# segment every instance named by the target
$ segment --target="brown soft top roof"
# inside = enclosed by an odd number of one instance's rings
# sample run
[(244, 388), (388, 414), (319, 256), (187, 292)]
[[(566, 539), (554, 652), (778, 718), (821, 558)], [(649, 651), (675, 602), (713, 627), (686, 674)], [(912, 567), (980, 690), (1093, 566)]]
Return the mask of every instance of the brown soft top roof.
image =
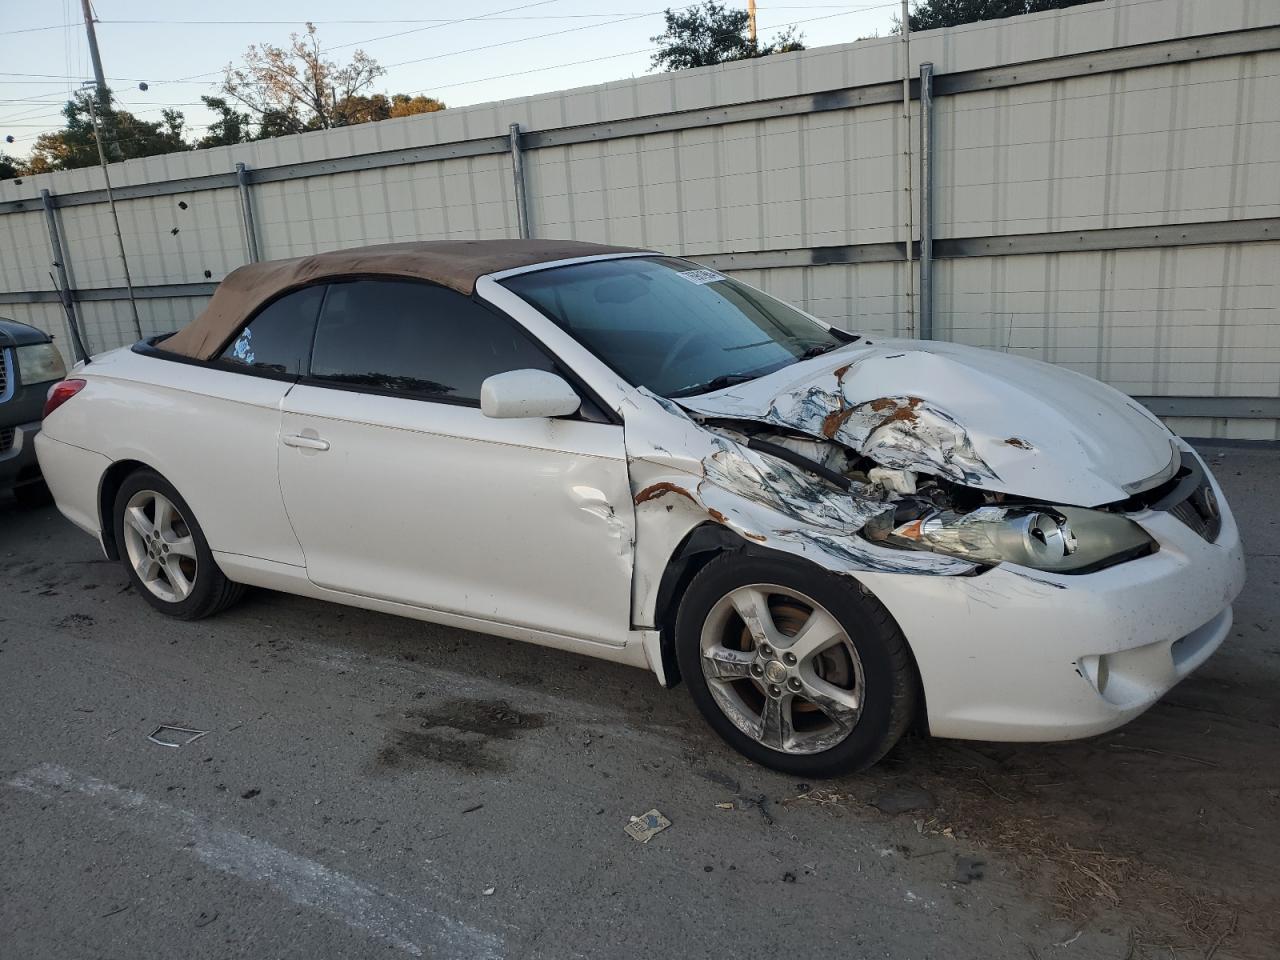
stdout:
[(197, 359), (212, 359), (258, 308), (287, 290), (325, 279), (370, 274), (427, 280), (471, 296), (479, 276), (514, 268), (593, 255), (646, 252), (638, 249), (566, 240), (504, 240), (424, 241), (387, 244), (339, 250), (304, 257), (251, 264), (233, 270), (219, 285), (206, 309), (185, 327), (156, 345), (167, 351)]

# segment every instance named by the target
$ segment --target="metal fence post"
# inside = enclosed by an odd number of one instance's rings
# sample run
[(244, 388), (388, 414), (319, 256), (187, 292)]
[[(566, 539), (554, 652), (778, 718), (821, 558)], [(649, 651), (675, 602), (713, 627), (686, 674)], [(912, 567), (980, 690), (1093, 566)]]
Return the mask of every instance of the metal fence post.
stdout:
[(67, 317), (69, 338), (72, 350), (78, 360), (89, 359), (77, 334), (78, 324), (74, 300), (71, 290), (66, 267), (66, 258), (61, 241), (60, 232), (55, 211), (55, 204), (50, 191), (46, 188), (41, 190), (41, 196), (51, 248), (54, 266), (57, 272), (60, 298)]
[(531, 238), (521, 143), (521, 129), (519, 123), (511, 123), (509, 130), (510, 150), (512, 160), (518, 232), (521, 239)]
[(243, 162), (236, 162), (235, 169), (241, 204), (242, 221), (246, 242), (247, 253), (250, 263), (256, 263), (260, 260), (256, 228), (252, 209), (247, 168)]
[(932, 339), (934, 334), (933, 313), (933, 271), (932, 267), (934, 187), (933, 183), (932, 138), (933, 103), (932, 98), (933, 64), (924, 61), (920, 66), (919, 98), (920, 102), (920, 163), (921, 207), (919, 272), (920, 280), (919, 327), (921, 339)]

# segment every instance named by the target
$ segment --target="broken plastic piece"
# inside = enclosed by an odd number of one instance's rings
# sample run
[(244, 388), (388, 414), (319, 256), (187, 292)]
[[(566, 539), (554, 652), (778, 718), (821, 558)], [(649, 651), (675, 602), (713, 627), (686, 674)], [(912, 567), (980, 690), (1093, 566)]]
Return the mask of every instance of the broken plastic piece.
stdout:
[(868, 473), (868, 479), (891, 493), (899, 495), (914, 495), (917, 491), (916, 473), (910, 470), (902, 469), (892, 469), (881, 467), (874, 467)]
[(647, 843), (653, 836), (671, 826), (671, 821), (657, 810), (653, 809), (638, 817), (632, 817), (629, 823), (625, 825), (624, 830), (634, 839), (642, 843)]
[(146, 738), (158, 745), (175, 748), (188, 745), (205, 736), (209, 732), (206, 731), (167, 725), (161, 725)]

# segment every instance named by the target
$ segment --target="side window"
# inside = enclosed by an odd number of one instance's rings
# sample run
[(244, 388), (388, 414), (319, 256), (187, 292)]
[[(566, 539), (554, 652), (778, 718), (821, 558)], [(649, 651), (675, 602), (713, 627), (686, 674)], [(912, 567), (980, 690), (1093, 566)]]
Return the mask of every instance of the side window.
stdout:
[(554, 363), (517, 325), (447, 288), (412, 281), (362, 280), (331, 284), (318, 325), (311, 365), (311, 376), (316, 379), (417, 396), (478, 404), (482, 380), (497, 373), (526, 368), (554, 371)]
[(323, 285), (309, 287), (287, 294), (261, 309), (221, 354), (219, 360), (271, 373), (301, 375), (305, 370), (319, 308), (324, 296)]

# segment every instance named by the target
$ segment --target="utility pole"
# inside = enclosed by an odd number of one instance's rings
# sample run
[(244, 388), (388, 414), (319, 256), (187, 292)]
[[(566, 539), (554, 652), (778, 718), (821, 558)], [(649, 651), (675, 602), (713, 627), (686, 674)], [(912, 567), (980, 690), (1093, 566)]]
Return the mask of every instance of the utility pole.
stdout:
[[(756, 0), (748, 0), (749, 28), (749, 37), (753, 48), (757, 42), (757, 21)], [(85, 0), (86, 4), (89, 1)]]
[[(91, 0), (81, 0), (84, 21), (98, 95), (104, 96), (108, 90), (106, 83), (95, 31)], [(109, 140), (107, 147), (113, 160), (121, 160), (121, 153), (115, 137), (115, 132), (110, 116), (104, 116), (102, 125), (106, 130)], [(108, 105), (104, 99), (104, 108)]]
[(91, 0), (81, 0), (81, 2), (89, 49), (98, 90), (106, 90), (106, 85), (102, 63), (98, 47), (91, 4)]

